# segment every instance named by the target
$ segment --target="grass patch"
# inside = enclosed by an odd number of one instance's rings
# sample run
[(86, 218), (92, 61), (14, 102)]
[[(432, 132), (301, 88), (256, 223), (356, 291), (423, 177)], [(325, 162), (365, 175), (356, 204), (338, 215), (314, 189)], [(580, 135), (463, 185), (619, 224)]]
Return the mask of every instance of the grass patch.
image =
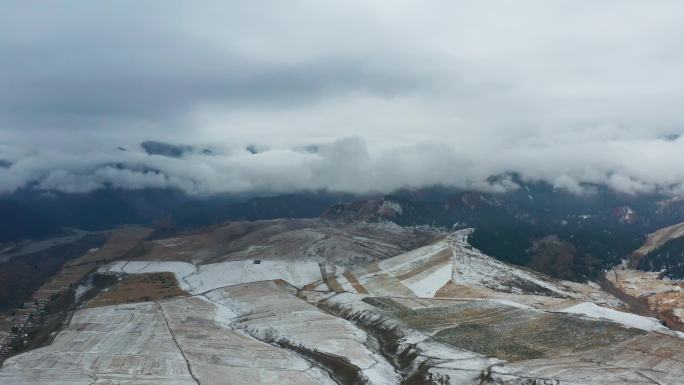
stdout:
[[(188, 295), (185, 291), (181, 290), (175, 277), (172, 273), (164, 272), (160, 273), (134, 274), (125, 276), (115, 283), (112, 287), (107, 290), (103, 291), (99, 294), (87, 304), (88, 308), (128, 303), (133, 303), (159, 300), (163, 299)], [(107, 277), (103, 277), (98, 280), (106, 281)]]

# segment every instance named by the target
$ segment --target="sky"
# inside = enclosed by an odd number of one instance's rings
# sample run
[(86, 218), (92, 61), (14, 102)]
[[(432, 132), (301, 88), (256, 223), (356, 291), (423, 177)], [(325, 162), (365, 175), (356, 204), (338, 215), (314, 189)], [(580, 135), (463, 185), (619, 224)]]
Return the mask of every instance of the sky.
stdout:
[[(354, 192), (386, 192), (398, 188), (442, 184), (463, 188), (500, 191), (517, 187), (507, 178), (488, 179), (491, 175), (521, 174), (527, 181), (543, 180), (571, 192), (586, 193), (586, 184), (602, 184), (630, 194), (658, 191), (674, 194), (684, 193), (684, 113), (684, 4), (680, 1), (487, 0), (457, 1), (394, 0), (199, 2), (127, 0), (113, 2), (8, 0), (0, 3), (0, 194), (24, 187), (80, 193), (110, 186), (123, 189), (175, 188), (197, 195), (258, 191), (282, 192), (315, 189)], [(148, 154), (139, 145), (146, 140), (194, 147), (179, 157)]]

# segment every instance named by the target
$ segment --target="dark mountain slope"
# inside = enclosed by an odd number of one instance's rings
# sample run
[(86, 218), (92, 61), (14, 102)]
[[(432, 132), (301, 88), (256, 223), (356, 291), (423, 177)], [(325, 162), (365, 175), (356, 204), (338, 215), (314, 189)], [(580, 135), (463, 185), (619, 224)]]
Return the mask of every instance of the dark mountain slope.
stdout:
[(24, 239), (36, 239), (59, 234), (61, 230), (58, 224), (47, 217), (40, 212), (14, 200), (0, 200), (0, 242), (14, 241)]
[[(619, 262), (642, 244), (647, 234), (659, 228), (684, 220), (684, 210), (680, 210), (680, 202), (657, 194), (633, 196), (621, 194), (596, 185), (592, 194), (578, 195), (554, 188), (546, 183), (527, 183), (517, 180), (521, 188), (505, 193), (462, 191), (439, 187), (422, 190), (402, 190), (378, 199), (335, 205), (322, 214), (324, 218), (338, 220), (391, 221), (401, 225), (430, 225), (448, 228), (459, 227), (472, 227), (476, 229), (470, 240), (474, 246), (501, 260), (538, 269), (560, 278), (580, 280), (594, 276), (607, 267)], [(554, 242), (541, 243), (546, 247), (535, 247), (543, 239), (553, 239)], [(564, 263), (555, 260), (562, 257)]]

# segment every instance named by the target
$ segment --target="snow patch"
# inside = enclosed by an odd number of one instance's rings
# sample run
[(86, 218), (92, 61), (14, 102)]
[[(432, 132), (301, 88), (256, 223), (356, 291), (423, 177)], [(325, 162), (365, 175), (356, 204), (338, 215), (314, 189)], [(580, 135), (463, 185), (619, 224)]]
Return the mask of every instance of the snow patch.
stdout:
[(403, 282), (417, 297), (427, 297), (431, 298), (435, 296), (436, 292), (450, 281), (452, 273), (452, 267), (451, 263), (447, 263), (430, 274), (417, 280), (408, 280)]
[(381, 206), (381, 209), (389, 210), (394, 212), (400, 215), (403, 213), (403, 209), (401, 205), (397, 202), (389, 200), (384, 200)]
[(277, 261), (261, 260), (259, 264), (254, 264), (252, 260), (230, 261), (200, 266), (197, 273), (189, 276), (185, 279), (195, 293), (203, 293), (221, 287), (245, 283), (281, 279), (292, 285), (300, 288), (309, 283), (322, 279), (318, 263), (311, 261)]
[(297, 287), (302, 287), (307, 284), (321, 279), (320, 269), (317, 263), (312, 261), (280, 261), (262, 260), (256, 265), (253, 260), (245, 260), (241, 261), (229, 261), (206, 265), (196, 266), (189, 263), (176, 261), (166, 262), (120, 261), (100, 268), (99, 272), (106, 272), (124, 274), (132, 274), (170, 272), (175, 275), (182, 289), (192, 294), (204, 293), (217, 288), (244, 283), (281, 279)]
[(584, 302), (561, 310), (558, 312), (587, 316), (587, 317), (607, 320), (621, 324), (628, 327), (636, 328), (647, 331), (667, 332), (671, 331), (657, 320), (657, 319), (619, 311), (607, 308), (588, 302)]
[(89, 276), (86, 280), (86, 281), (78, 285), (79, 286), (75, 289), (74, 296), (74, 301), (77, 303), (81, 300), (82, 296), (94, 287), (92, 283), (92, 277)]

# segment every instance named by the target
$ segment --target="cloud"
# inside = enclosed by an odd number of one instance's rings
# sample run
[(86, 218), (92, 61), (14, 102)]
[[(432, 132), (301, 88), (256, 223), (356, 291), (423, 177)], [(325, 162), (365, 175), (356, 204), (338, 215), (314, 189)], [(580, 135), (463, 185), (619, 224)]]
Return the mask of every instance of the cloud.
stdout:
[(555, 145), (503, 148), (488, 153), (480, 152), (477, 156), (465, 155), (442, 143), (428, 142), (402, 147), (393, 147), (378, 153), (371, 151), (364, 140), (357, 136), (316, 144), (317, 152), (303, 151), (299, 148), (267, 149), (256, 154), (239, 147), (208, 153), (194, 152), (175, 157), (145, 153), (141, 148), (128, 151), (113, 150), (79, 156), (57, 153), (35, 154), (15, 160), (9, 168), (0, 170), (0, 192), (11, 192), (22, 186), (31, 185), (41, 189), (80, 193), (107, 187), (126, 189), (171, 188), (197, 195), (208, 195), (222, 193), (281, 192), (324, 189), (357, 193), (386, 192), (405, 187), (419, 187), (440, 184), (487, 191), (505, 191), (518, 188), (517, 184), (505, 175), (516, 172), (529, 181), (544, 180), (559, 188), (576, 193), (588, 193), (588, 185), (603, 184), (615, 190), (630, 194), (657, 192), (676, 194), (684, 192), (684, 170), (675, 166), (684, 161), (684, 141), (655, 140), (651, 141), (579, 143), (561, 146)]
[[(195, 6), (180, 2), (123, 1), (112, 3), (49, 1), (37, 8), (23, 1), (5, 1), (0, 18), (0, 157), (0, 191), (8, 192), (24, 186), (75, 192), (110, 186), (129, 189), (169, 187), (201, 195), (221, 192), (282, 191), (323, 188), (357, 192), (380, 191), (438, 183), (467, 188), (494, 189), (516, 188), (508, 181), (488, 182), (488, 176), (516, 172), (531, 180), (545, 180), (561, 188), (581, 193), (586, 183), (602, 183), (620, 191), (635, 193), (658, 190), (681, 193), (684, 176), (678, 169), (684, 144), (681, 106), (684, 101), (684, 50), (680, 43), (684, 28), (678, 17), (684, 10), (679, 1), (578, 3), (574, 1), (474, 1), (436, 2), (355, 0), (340, 2), (293, 1), (235, 2), (207, 1)], [(198, 149), (211, 148), (212, 154), (188, 153), (177, 159), (146, 154), (138, 149), (143, 141), (159, 141)]]

